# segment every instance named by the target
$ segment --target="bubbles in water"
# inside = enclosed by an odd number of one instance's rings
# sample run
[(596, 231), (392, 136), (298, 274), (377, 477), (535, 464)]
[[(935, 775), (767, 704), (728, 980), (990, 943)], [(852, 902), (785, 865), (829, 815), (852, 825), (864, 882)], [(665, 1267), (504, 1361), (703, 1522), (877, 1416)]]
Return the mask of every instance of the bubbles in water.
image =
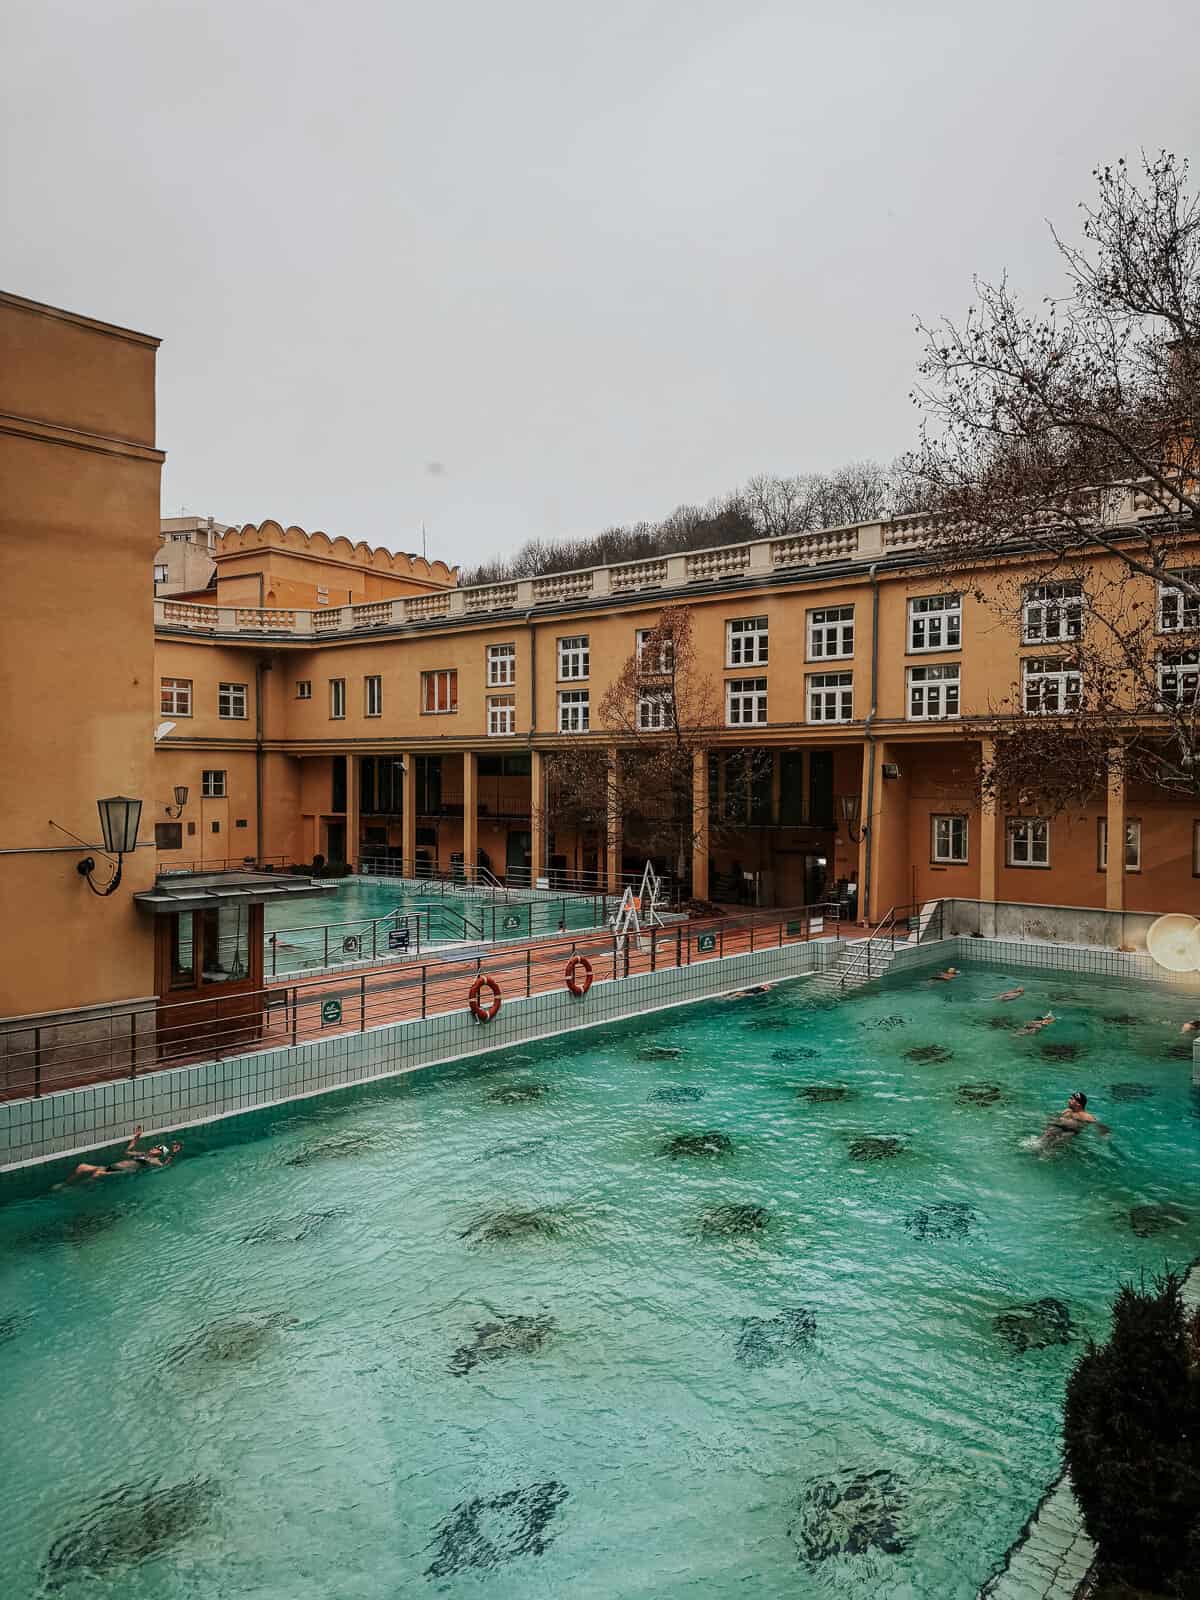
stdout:
[(970, 1205), (958, 1202), (939, 1202), (918, 1209), (905, 1218), (905, 1228), (919, 1239), (960, 1239), (966, 1237), (977, 1219), (977, 1214)]
[(907, 1497), (897, 1477), (885, 1469), (851, 1475), (847, 1472), (811, 1485), (798, 1503), (798, 1515), (788, 1530), (803, 1561), (815, 1563), (840, 1555), (859, 1556), (875, 1551), (891, 1555), (902, 1554), (907, 1544), (901, 1527)]
[(290, 1218), (277, 1218), (268, 1220), (241, 1237), (243, 1243), (297, 1243), (306, 1239), (334, 1220), (349, 1214), (344, 1208), (335, 1208), (327, 1210), (303, 1213)]
[(437, 1527), (431, 1547), (437, 1550), (425, 1576), (440, 1578), (468, 1568), (488, 1569), (523, 1556), (544, 1554), (549, 1542), (548, 1526), (569, 1493), (560, 1482), (548, 1480), (488, 1498), (476, 1498), (458, 1505)]
[(681, 1047), (647, 1046), (637, 1052), (638, 1059), (646, 1061), (662, 1061), (679, 1059), (684, 1053)]
[(711, 1208), (702, 1215), (699, 1224), (699, 1231), (703, 1237), (709, 1238), (745, 1236), (764, 1231), (768, 1224), (769, 1213), (764, 1207), (747, 1204), (735, 1204), (729, 1203)]
[(544, 1346), (556, 1327), (555, 1319), (549, 1316), (512, 1315), (501, 1318), (497, 1321), (474, 1325), (474, 1340), (457, 1348), (450, 1360), (449, 1371), (456, 1375), (465, 1375), (482, 1362), (490, 1362), (510, 1356), (535, 1354)]
[(1108, 1094), (1114, 1101), (1123, 1102), (1131, 1102), (1153, 1097), (1155, 1093), (1154, 1087), (1138, 1082), (1120, 1082), (1108, 1086)]
[(878, 1161), (890, 1159), (900, 1156), (904, 1150), (904, 1143), (900, 1138), (893, 1136), (868, 1136), (853, 1140), (848, 1147), (848, 1154), (852, 1160), (863, 1161)]
[(509, 1105), (528, 1103), (541, 1099), (550, 1092), (550, 1086), (543, 1082), (531, 1081), (500, 1086), (490, 1091), (485, 1098), (491, 1103)]
[(904, 1052), (905, 1058), (917, 1063), (923, 1063), (944, 1062), (952, 1059), (953, 1053), (937, 1043), (914, 1047)]
[(705, 1098), (706, 1092), (703, 1088), (692, 1086), (668, 1086), (654, 1090), (648, 1097), (648, 1101), (672, 1104), (696, 1103)]
[(1146, 1204), (1131, 1208), (1128, 1214), (1129, 1225), (1136, 1236), (1143, 1238), (1150, 1237), (1183, 1225), (1188, 1221), (1187, 1214), (1177, 1207), (1166, 1204)]
[(461, 1232), (460, 1237), (486, 1242), (507, 1242), (558, 1238), (562, 1232), (559, 1214), (551, 1209), (514, 1209), (484, 1213)]
[(797, 1090), (797, 1097), (813, 1103), (831, 1103), (843, 1101), (851, 1097), (849, 1088), (842, 1084), (812, 1084), (803, 1086)]
[(125, 1484), (102, 1495), (86, 1515), (51, 1545), (43, 1571), (47, 1589), (58, 1590), (77, 1577), (105, 1575), (117, 1568), (134, 1566), (177, 1545), (207, 1521), (218, 1494), (217, 1485), (209, 1478), (196, 1478), (164, 1488)]
[(999, 1338), (1018, 1353), (1070, 1343), (1073, 1335), (1073, 1326), (1068, 1305), (1057, 1298), (1047, 1297), (1035, 1301), (1012, 1307), (997, 1315), (993, 1320), (993, 1327)]
[(658, 1154), (674, 1159), (693, 1157), (712, 1157), (731, 1153), (733, 1148), (732, 1139), (716, 1130), (698, 1133), (685, 1133), (674, 1136), (660, 1145)]
[(815, 1312), (803, 1307), (788, 1307), (771, 1318), (752, 1317), (743, 1319), (735, 1350), (736, 1359), (743, 1364), (756, 1367), (770, 1364), (796, 1352), (811, 1349), (815, 1340), (817, 1321)]
[(989, 1083), (963, 1083), (957, 1087), (957, 1099), (960, 1104), (974, 1106), (985, 1106), (997, 1103), (1002, 1098), (1000, 1086)]

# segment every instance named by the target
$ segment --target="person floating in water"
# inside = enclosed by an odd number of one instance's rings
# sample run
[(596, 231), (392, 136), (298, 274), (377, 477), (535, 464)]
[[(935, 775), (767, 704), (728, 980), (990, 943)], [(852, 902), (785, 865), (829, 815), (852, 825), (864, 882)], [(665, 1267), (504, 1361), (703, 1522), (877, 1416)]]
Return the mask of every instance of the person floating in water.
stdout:
[(168, 1167), (183, 1145), (177, 1141), (169, 1146), (164, 1143), (152, 1146), (149, 1151), (141, 1151), (137, 1147), (143, 1132), (143, 1126), (138, 1124), (121, 1158), (107, 1165), (79, 1163), (68, 1182), (93, 1181), (102, 1177), (123, 1175), (144, 1170)]
[(930, 978), (929, 982), (940, 981), (951, 981), (960, 975), (959, 970), (953, 967), (949, 967)]
[(1193, 1019), (1185, 1022), (1180, 1029), (1181, 1034), (1186, 1035), (1200, 1031), (1200, 1019)]
[(1020, 998), (1024, 995), (1025, 991), (1023, 987), (1015, 987), (994, 997), (995, 1001), (1008, 1002), (1014, 1001)]
[(1080, 1090), (1070, 1095), (1065, 1108), (1049, 1121), (1041, 1137), (1037, 1142), (1040, 1149), (1050, 1149), (1078, 1135), (1087, 1124), (1094, 1125), (1098, 1133), (1106, 1137), (1111, 1131), (1086, 1109), (1088, 1096)]
[(1037, 1018), (1015, 1031), (1019, 1035), (1028, 1035), (1035, 1034), (1051, 1024), (1056, 1020), (1053, 1014), (1048, 1011), (1044, 1016)]

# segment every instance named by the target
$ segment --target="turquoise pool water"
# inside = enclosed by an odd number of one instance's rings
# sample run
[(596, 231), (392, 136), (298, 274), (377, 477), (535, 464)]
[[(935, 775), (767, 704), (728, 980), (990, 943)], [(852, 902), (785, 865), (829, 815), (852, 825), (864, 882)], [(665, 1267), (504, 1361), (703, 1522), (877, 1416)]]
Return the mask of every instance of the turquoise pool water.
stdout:
[[(484, 939), (512, 940), (554, 933), (562, 921), (569, 932), (603, 924), (606, 904), (604, 896), (569, 896), (532, 900), (439, 892), (436, 885), (429, 887), (346, 879), (331, 896), (265, 905), (266, 967), (267, 976), (321, 968), (328, 964), (389, 955), (386, 927), (373, 936), (371, 923), (395, 910), (406, 916), (420, 916), (421, 946)], [(346, 939), (360, 941), (346, 950)]]
[[(1143, 989), (1027, 974), (1019, 1004), (992, 1001), (1015, 974), (972, 967), (953, 985), (898, 981), (835, 1006), (808, 999), (803, 984), (553, 1041), (339, 1098), (193, 1131), (175, 1169), (8, 1204), (0, 1212), (2, 1264), (0, 1427), (10, 1468), (0, 1508), (7, 1593), (207, 1600), (236, 1596), (389, 1600), (422, 1594), (495, 1600), (778, 1596), (971, 1600), (1056, 1470), (1064, 1376), (1089, 1332), (1101, 1336), (1118, 1279), (1189, 1261), (1200, 1249), (1200, 1120), (1178, 1031), (1190, 1003)], [(1041, 1159), (1026, 1142), (1077, 1086), (1112, 1130)], [(1049, 1008), (1061, 1019), (1036, 1038), (1016, 1037), (1011, 1026)]]

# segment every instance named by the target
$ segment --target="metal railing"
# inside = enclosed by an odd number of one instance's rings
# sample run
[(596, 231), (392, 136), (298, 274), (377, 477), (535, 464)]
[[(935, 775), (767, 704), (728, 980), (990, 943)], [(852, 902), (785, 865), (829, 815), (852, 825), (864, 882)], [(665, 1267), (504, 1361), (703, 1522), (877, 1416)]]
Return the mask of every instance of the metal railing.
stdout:
[(220, 857), (188, 856), (186, 851), (160, 853), (156, 857), (156, 871), (159, 876), (169, 876), (175, 873), (238, 871), (286, 872), (292, 864), (292, 859), (287, 854), (258, 856)]
[(471, 985), (481, 973), (494, 978), (509, 999), (563, 988), (565, 963), (576, 953), (588, 957), (597, 981), (619, 981), (645, 973), (838, 934), (837, 907), (823, 904), (683, 922), (622, 937), (604, 929), (522, 944), (499, 944), (485, 955), (432, 957), (357, 974), (329, 974), (225, 994), (218, 984), (203, 999), (160, 1003), (140, 1011), (124, 1006), (94, 1011), (87, 1019), (56, 1022), (51, 1018), (9, 1027), (0, 1038), (0, 1099), (35, 1096), (94, 1082), (130, 1079), (174, 1066), (221, 1059), (465, 1009)]
[[(914, 931), (923, 939), (929, 928), (920, 924), (925, 907), (930, 909), (930, 924), (936, 920), (938, 932), (934, 937), (941, 937), (943, 902), (938, 900), (912, 903), (891, 907), (865, 940), (853, 950), (850, 960), (839, 975), (839, 986), (844, 989), (849, 981), (860, 977), (866, 982), (891, 962), (897, 940), (910, 941)], [(873, 954), (877, 959), (886, 950), (888, 963), (877, 961), (876, 972), (872, 971)]]
[[(405, 913), (400, 907), (377, 918), (352, 920), (322, 925), (314, 924), (271, 930), (264, 937), (265, 952), (272, 977), (279, 975), (279, 952), (281, 941), (285, 951), (293, 948), (315, 955), (320, 950), (320, 962), (315, 959), (309, 964), (327, 968), (340, 962), (360, 962), (407, 954), (420, 956), (422, 943), (421, 913)], [(425, 943), (431, 942), (427, 923)]]

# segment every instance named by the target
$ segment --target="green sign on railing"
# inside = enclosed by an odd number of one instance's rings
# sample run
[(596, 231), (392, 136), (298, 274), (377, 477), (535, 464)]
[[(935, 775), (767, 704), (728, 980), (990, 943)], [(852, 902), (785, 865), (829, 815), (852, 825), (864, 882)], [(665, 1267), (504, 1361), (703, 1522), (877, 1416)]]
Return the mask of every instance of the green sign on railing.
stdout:
[(786, 935), (789, 937), (800, 937), (803, 933), (803, 921), (800, 919), (790, 919), (786, 924)]
[(338, 999), (326, 999), (321, 1006), (321, 1021), (323, 1026), (340, 1023), (342, 1019), (342, 1001)]
[(511, 913), (504, 916), (502, 926), (507, 931), (519, 929), (521, 924), (520, 917)]
[(707, 932), (697, 935), (697, 948), (700, 953), (711, 953), (717, 948), (717, 934), (713, 932)]

